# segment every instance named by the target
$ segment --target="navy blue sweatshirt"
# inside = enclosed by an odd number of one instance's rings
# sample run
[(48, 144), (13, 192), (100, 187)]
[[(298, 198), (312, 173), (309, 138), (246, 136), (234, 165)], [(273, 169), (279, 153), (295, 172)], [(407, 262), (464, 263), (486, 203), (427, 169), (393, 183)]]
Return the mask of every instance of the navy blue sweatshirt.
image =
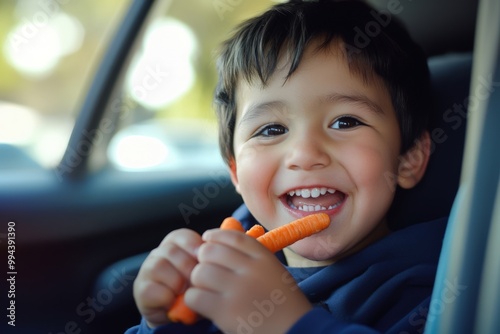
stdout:
[[(319, 268), (287, 268), (297, 282), (299, 287), (315, 307), (305, 315), (289, 330), (289, 334), (310, 333), (354, 333), (358, 334), (371, 333), (422, 333), (430, 303), (432, 290), (447, 219), (444, 218), (414, 225), (392, 233), (362, 250), (331, 265)], [(220, 332), (209, 320), (202, 320), (190, 327), (180, 324), (170, 324), (150, 330), (143, 319), (140, 325), (130, 328), (125, 334), (175, 333), (208, 334)], [(241, 221), (247, 229), (257, 223), (243, 205), (232, 215)], [(242, 331), (253, 333), (251, 326), (242, 325)], [(284, 261), (283, 254), (279, 253), (278, 257)]]

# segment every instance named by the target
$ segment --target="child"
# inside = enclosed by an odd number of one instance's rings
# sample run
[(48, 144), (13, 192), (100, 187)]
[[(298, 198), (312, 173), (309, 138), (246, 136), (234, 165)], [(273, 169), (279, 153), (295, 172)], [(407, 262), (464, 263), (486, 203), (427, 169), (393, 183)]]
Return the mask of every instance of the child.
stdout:
[[(276, 255), (272, 254), (255, 240), (239, 232), (214, 229), (201, 235), (186, 229), (172, 231), (144, 262), (134, 286), (134, 295), (144, 321), (128, 332), (133, 333), (329, 333), (423, 332), (446, 219), (419, 224), (396, 232), (389, 231), (386, 216), (394, 197), (394, 187), (411, 188), (419, 182), (425, 171), (430, 152), (430, 139), (426, 128), (429, 109), (429, 76), (425, 57), (389, 11), (378, 12), (358, 1), (295, 1), (277, 5), (264, 14), (245, 23), (223, 47), (218, 64), (220, 78), (216, 93), (216, 105), (220, 128), (220, 145), (234, 184), (246, 204), (233, 215), (249, 227), (257, 221), (269, 230), (314, 212), (326, 212), (332, 219), (326, 230), (298, 242)], [(166, 313), (176, 296), (185, 291), (185, 303), (200, 315), (200, 321), (191, 326), (168, 322)]]

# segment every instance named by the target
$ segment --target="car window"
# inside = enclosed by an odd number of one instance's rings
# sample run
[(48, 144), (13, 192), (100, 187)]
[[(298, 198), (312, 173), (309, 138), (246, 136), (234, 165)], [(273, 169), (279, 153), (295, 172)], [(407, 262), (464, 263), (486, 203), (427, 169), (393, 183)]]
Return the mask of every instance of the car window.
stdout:
[(229, 37), (232, 30), (242, 20), (266, 9), (275, 3), (269, 0), (239, 1), (172, 1), (161, 4), (161, 9), (157, 9), (135, 46), (128, 65), (121, 77), (115, 96), (110, 99), (107, 114), (101, 122), (100, 131), (104, 136), (108, 130), (107, 124), (118, 122), (118, 128), (102, 152), (93, 156), (93, 166), (101, 164), (123, 171), (184, 170), (222, 167), (223, 163), (218, 150), (215, 114), (212, 105), (212, 98), (216, 83), (215, 54), (218, 47), (223, 40)]
[(31, 166), (53, 167), (59, 163), (66, 147), (81, 103), (86, 93), (88, 82), (92, 77), (110, 38), (120, 22), (129, 1), (107, 0), (65, 1), (42, 1), (20, 0), (0, 2), (0, 69), (0, 162), (0, 168), (17, 168)]

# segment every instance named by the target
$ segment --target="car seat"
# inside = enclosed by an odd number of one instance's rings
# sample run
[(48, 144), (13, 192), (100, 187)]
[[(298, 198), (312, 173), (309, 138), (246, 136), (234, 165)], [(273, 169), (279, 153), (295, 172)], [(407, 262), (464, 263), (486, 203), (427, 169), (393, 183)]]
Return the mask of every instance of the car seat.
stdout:
[(453, 204), (443, 244), (425, 328), (426, 334), (451, 333), (466, 333), (497, 334), (500, 329), (500, 319), (498, 312), (500, 305), (500, 263), (498, 256), (500, 249), (500, 135), (498, 128), (500, 121), (500, 92), (499, 87), (500, 75), (500, 2), (496, 0), (480, 0), (475, 37), (473, 72), (471, 83), (470, 114), (464, 153), (463, 169), (460, 179), (459, 191)]
[(388, 217), (390, 227), (394, 230), (400, 229), (416, 223), (433, 220), (449, 215), (459, 184), (464, 144), (466, 125), (466, 114), (469, 97), (469, 91), (472, 63), (472, 53), (455, 53), (431, 57), (428, 62), (431, 75), (432, 112), (430, 121), (431, 153), (427, 170), (421, 182), (413, 188), (408, 190), (397, 188), (395, 198)]

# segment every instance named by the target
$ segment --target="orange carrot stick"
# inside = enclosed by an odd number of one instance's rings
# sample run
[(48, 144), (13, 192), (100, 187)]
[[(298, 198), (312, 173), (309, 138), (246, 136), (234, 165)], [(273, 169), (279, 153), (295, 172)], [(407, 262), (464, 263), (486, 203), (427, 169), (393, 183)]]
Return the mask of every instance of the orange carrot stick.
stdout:
[[(182, 294), (177, 297), (172, 306), (169, 310), (167, 314), (168, 318), (173, 322), (182, 322), (183, 324), (190, 325), (195, 323), (198, 319), (198, 315), (187, 306), (184, 301), (184, 294)], [(225, 218), (220, 227), (221, 229), (230, 230), (235, 230), (239, 231), (244, 232), (244, 229), (241, 223), (236, 219), (232, 217), (227, 217), (229, 218)]]
[(195, 324), (199, 316), (185, 304), (184, 299), (184, 294), (180, 294), (182, 295), (178, 295), (168, 312), (167, 315), (170, 321), (175, 322), (182, 322), (183, 324), (190, 325)]
[(220, 229), (227, 230), (234, 230), (244, 232), (245, 230), (240, 222), (236, 219), (232, 217), (228, 217), (224, 219), (220, 226)]
[(330, 217), (324, 213), (320, 213), (307, 216), (272, 230), (262, 236), (258, 237), (257, 240), (265, 246), (269, 250), (274, 253), (302, 239), (318, 232), (328, 227), (330, 223)]
[[(259, 242), (272, 252), (274, 253), (302, 239), (318, 232), (328, 227), (330, 223), (330, 217), (324, 213), (319, 213), (304, 217), (270, 231), (264, 234), (264, 229), (259, 225), (254, 226), (246, 233), (250, 236), (256, 237)], [(174, 322), (181, 322), (188, 325), (196, 322), (197, 318), (196, 313), (187, 307), (184, 302), (183, 294), (178, 296), (168, 313), (169, 319)], [(227, 217), (221, 225), (221, 229), (228, 229), (244, 231), (241, 223), (232, 217)]]
[(265, 230), (264, 229), (261, 225), (257, 224), (256, 224), (250, 228), (246, 233), (246, 235), (251, 236), (251, 237), (256, 239), (261, 236), (265, 234)]

